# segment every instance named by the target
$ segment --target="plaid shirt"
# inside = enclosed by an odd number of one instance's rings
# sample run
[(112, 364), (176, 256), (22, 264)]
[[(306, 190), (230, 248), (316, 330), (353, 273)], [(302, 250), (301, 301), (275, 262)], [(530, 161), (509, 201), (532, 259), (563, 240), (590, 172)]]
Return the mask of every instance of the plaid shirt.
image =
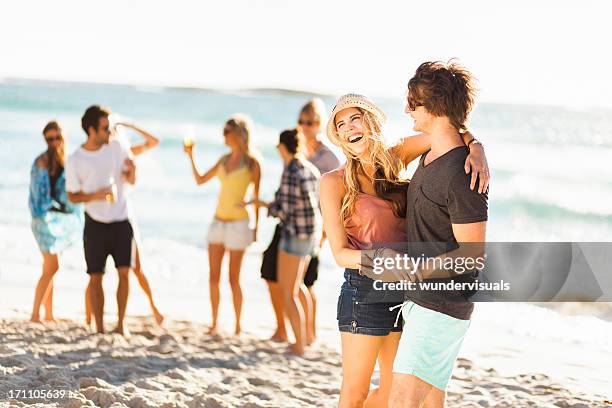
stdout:
[(320, 174), (311, 163), (294, 159), (285, 168), (282, 174), (280, 188), (276, 191), (274, 202), (270, 204), (268, 214), (280, 218), (282, 228), (291, 236), (301, 239), (313, 239), (321, 230), (322, 222), (319, 207), (319, 190), (318, 186)]

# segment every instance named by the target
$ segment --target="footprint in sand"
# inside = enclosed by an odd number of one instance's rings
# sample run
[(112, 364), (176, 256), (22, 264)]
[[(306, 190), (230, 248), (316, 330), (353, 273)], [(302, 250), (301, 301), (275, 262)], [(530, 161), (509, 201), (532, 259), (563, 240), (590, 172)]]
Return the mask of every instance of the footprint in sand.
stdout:
[(135, 384), (138, 388), (147, 390), (156, 391), (163, 391), (165, 390), (165, 386), (156, 382), (152, 380), (146, 379), (148, 380), (141, 380), (136, 382)]
[(247, 378), (247, 380), (251, 385), (252, 385), (256, 387), (265, 387), (272, 388), (277, 390), (282, 388), (281, 385), (273, 380), (254, 377)]

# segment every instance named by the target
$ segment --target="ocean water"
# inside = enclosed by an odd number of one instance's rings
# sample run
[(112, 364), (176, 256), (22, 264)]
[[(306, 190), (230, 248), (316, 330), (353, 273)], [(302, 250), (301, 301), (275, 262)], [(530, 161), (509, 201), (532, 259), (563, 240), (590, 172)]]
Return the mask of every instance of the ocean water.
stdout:
[[(80, 127), (80, 117), (85, 108), (92, 103), (100, 103), (159, 136), (162, 142), (159, 148), (140, 158), (140, 182), (134, 196), (139, 222), (144, 234), (162, 233), (168, 238), (197, 242), (211, 219), (218, 186), (215, 181), (199, 188), (194, 185), (187, 161), (181, 149), (182, 138), (186, 135), (195, 136), (197, 143), (197, 157), (202, 169), (212, 164), (225, 149), (221, 130), (225, 119), (232, 113), (243, 112), (251, 116), (255, 124), (253, 143), (264, 158), (262, 193), (264, 197), (270, 197), (278, 183), (281, 165), (274, 147), (280, 130), (294, 125), (300, 106), (308, 99), (306, 95), (275, 92), (227, 92), (39, 82), (11, 82), (0, 84), (0, 160), (3, 176), (0, 182), (0, 222), (28, 222), (26, 191), (31, 160), (45, 148), (40, 131), (48, 119), (58, 118), (64, 126), (68, 137), (68, 152), (74, 149), (86, 138)], [(480, 104), (472, 117), (472, 130), (485, 145), (492, 173), (489, 238), (498, 241), (525, 240), (561, 240), (608, 241), (612, 233), (612, 111), (588, 112), (556, 107), (533, 107), (496, 104)], [(390, 118), (388, 133), (393, 136), (411, 134), (411, 119), (403, 114), (401, 100), (377, 99)], [(334, 104), (334, 98), (323, 97), (329, 108)]]
[[(28, 224), (27, 186), (31, 161), (45, 146), (40, 131), (48, 119), (57, 118), (63, 123), (68, 139), (68, 152), (73, 150), (86, 138), (80, 127), (80, 117), (87, 106), (94, 103), (102, 104), (160, 137), (161, 143), (159, 148), (139, 158), (140, 174), (139, 184), (133, 196), (139, 224), (144, 235), (161, 235), (172, 240), (200, 242), (212, 215), (218, 189), (216, 181), (198, 188), (193, 181), (181, 144), (185, 135), (194, 136), (197, 144), (196, 157), (202, 169), (213, 164), (226, 149), (221, 132), (224, 121), (231, 113), (242, 112), (248, 114), (255, 123), (253, 142), (264, 159), (262, 196), (270, 199), (278, 183), (281, 166), (275, 147), (280, 130), (295, 125), (297, 114), (308, 95), (272, 91), (224, 92), (201, 90), (130, 87), (126, 86), (12, 81), (0, 84), (0, 164), (3, 176), (0, 180), (0, 222)], [(612, 110), (584, 111), (561, 107), (523, 106), (482, 103), (472, 116), (471, 129), (484, 144), (492, 172), (488, 239), (496, 241), (608, 241), (612, 234)], [(403, 114), (401, 99), (376, 99), (390, 117), (387, 133), (393, 137), (412, 134), (410, 118)], [(333, 106), (334, 97), (323, 97), (328, 107)], [(264, 222), (263, 229), (269, 231), (269, 222)]]
[[(196, 187), (181, 141), (185, 135), (196, 139), (196, 158), (202, 170), (212, 165), (227, 148), (223, 145), (222, 126), (229, 115), (239, 112), (248, 114), (255, 123), (253, 142), (263, 159), (261, 196), (270, 199), (279, 183), (282, 166), (275, 148), (279, 131), (295, 125), (300, 107), (309, 99), (309, 95), (276, 91), (221, 92), (217, 91), (24, 81), (5, 81), (0, 88), (0, 311), (17, 310), (22, 316), (28, 311), (40, 269), (40, 257), (29, 229), (30, 219), (27, 202), (30, 167), (34, 158), (46, 148), (40, 131), (49, 119), (59, 119), (68, 138), (68, 153), (86, 139), (79, 122), (85, 107), (95, 103), (107, 106), (126, 120), (137, 124), (162, 139), (159, 148), (138, 157), (139, 179), (132, 197), (142, 239), (141, 251), (145, 268), (161, 309), (172, 318), (207, 321), (209, 316), (207, 259), (204, 251), (207, 226), (213, 218), (219, 184), (215, 181)], [(612, 231), (612, 111), (482, 103), (474, 112), (470, 128), (484, 144), (492, 174), (488, 235), (490, 241), (610, 241)], [(465, 353), (469, 356), (485, 355), (490, 350), (481, 336), (492, 336), (485, 342), (497, 348), (503, 339), (527, 339), (526, 348), (539, 344), (544, 351), (551, 342), (559, 344), (559, 356), (548, 368), (556, 367), (563, 350), (591, 350), (596, 354), (588, 359), (588, 367), (573, 377), (579, 378), (589, 372), (597, 379), (608, 365), (603, 363), (612, 333), (612, 324), (586, 314), (612, 319), (610, 307), (602, 304), (598, 311), (575, 304), (570, 317), (529, 305), (478, 305), (472, 337), (466, 344)], [(244, 327), (272, 331), (273, 320), (265, 286), (259, 278), (259, 253), (270, 240), (275, 222), (262, 214), (259, 241), (249, 249), (241, 277), (245, 294)], [(56, 316), (82, 316), (82, 294), (87, 281), (81, 247), (76, 246), (64, 253), (56, 280)], [(318, 284), (320, 337), (336, 343), (335, 308), (342, 275), (327, 246), (322, 253), (320, 279)], [(413, 134), (411, 119), (403, 113), (402, 99), (375, 99), (390, 117), (387, 134), (398, 137)], [(128, 314), (149, 314), (148, 305), (140, 290), (133, 289)], [(234, 322), (227, 288), (222, 292), (221, 321)], [(116, 276), (109, 273), (104, 284), (111, 298), (116, 284)], [(524, 348), (517, 346), (507, 360), (522, 361)], [(332, 97), (323, 97), (329, 109), (336, 100)], [(519, 369), (533, 372), (541, 368), (523, 366)], [(608, 383), (592, 388), (599, 390), (609, 389)], [(107, 309), (112, 313), (114, 302), (108, 302)], [(139, 140), (134, 134), (125, 135), (132, 140)], [(572, 373), (568, 362), (564, 372)], [(602, 371), (588, 371), (597, 365)]]

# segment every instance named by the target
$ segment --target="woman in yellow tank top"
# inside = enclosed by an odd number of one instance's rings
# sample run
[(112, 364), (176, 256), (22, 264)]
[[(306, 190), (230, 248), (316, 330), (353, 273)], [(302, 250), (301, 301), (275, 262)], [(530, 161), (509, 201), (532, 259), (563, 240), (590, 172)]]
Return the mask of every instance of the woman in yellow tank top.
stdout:
[(221, 184), (221, 189), (215, 214), (216, 219), (233, 221), (248, 219), (249, 215), (245, 207), (239, 204), (243, 203), (248, 187), (251, 182), (251, 172), (249, 166), (244, 161), (238, 164), (238, 168), (229, 172), (226, 168), (229, 157), (227, 156), (222, 159), (224, 165), (219, 165), (216, 174)]
[(223, 132), (225, 143), (232, 151), (221, 157), (216, 164), (203, 174), (199, 172), (193, 156), (193, 145), (183, 147), (190, 160), (193, 174), (197, 184), (201, 185), (215, 177), (219, 179), (221, 187), (214, 218), (208, 232), (208, 250), (210, 274), (209, 285), (212, 314), (212, 324), (208, 333), (217, 334), (217, 320), (220, 297), (219, 282), (222, 262), (226, 251), (230, 254), (229, 265), (230, 283), (236, 317), (235, 333), (239, 334), (241, 330), (240, 322), (243, 297), (239, 279), (242, 260), (245, 250), (256, 238), (259, 215), (259, 207), (255, 204), (255, 230), (249, 229), (249, 214), (244, 207), (245, 198), (249, 186), (253, 184), (252, 198), (256, 204), (258, 200), (260, 177), (260, 165), (250, 148), (251, 123), (247, 116), (234, 114), (225, 124)]

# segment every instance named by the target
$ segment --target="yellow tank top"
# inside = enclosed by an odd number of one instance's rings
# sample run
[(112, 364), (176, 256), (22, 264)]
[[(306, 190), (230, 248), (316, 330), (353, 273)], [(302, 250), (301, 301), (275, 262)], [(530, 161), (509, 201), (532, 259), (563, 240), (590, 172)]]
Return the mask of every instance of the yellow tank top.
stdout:
[(221, 189), (215, 214), (217, 218), (224, 220), (240, 220), (249, 218), (247, 210), (240, 205), (244, 202), (247, 189), (250, 183), (251, 176), (247, 165), (243, 165), (236, 169), (228, 173), (225, 168), (223, 161), (218, 167), (216, 175), (219, 179), (221, 184)]

